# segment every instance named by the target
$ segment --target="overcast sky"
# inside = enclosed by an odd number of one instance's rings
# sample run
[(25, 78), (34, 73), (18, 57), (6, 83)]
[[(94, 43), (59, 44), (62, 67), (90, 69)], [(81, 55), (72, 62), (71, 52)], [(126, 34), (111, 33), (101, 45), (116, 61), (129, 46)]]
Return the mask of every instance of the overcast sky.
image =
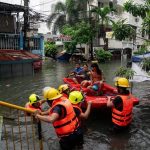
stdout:
[[(49, 14), (51, 11), (51, 6), (54, 6), (52, 5), (59, 1), (65, 1), (63, 0), (29, 0), (29, 7), (33, 8), (34, 10), (43, 14), (48, 15), (49, 15)], [(0, 2), (3, 2), (13, 4), (23, 5), (24, 4), (24, 0), (0, 0)], [(45, 23), (41, 23), (40, 25), (39, 32), (42, 33), (46, 33), (50, 30), (48, 30)]]

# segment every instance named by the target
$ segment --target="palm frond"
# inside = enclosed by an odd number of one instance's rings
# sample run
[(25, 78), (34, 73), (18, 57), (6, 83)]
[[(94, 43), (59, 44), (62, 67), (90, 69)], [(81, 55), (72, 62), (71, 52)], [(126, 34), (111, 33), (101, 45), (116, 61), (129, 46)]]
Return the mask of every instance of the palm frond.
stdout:
[(52, 13), (52, 14), (48, 16), (47, 21), (47, 27), (50, 29), (52, 25), (55, 18), (57, 17), (58, 13)]
[(55, 20), (52, 27), (52, 33), (55, 34), (58, 32), (56, 31), (61, 31), (61, 29), (66, 23), (66, 19), (65, 15), (61, 14), (59, 14)]
[(55, 12), (59, 13), (62, 12), (65, 14), (66, 12), (66, 7), (64, 3), (60, 2), (58, 2), (57, 4), (56, 2), (55, 8)]

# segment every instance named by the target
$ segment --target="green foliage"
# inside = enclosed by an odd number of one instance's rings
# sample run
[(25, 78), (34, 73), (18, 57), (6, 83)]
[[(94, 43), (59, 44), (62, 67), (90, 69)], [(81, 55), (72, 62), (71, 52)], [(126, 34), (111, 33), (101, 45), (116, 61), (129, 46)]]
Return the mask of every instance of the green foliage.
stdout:
[(136, 73), (133, 69), (125, 67), (120, 67), (120, 69), (119, 67), (115, 73), (115, 76), (124, 77), (128, 79), (133, 79), (134, 74)]
[(44, 43), (45, 51), (45, 56), (52, 57), (54, 60), (58, 52), (57, 47), (54, 42), (48, 42), (48, 41)]
[(112, 21), (112, 23), (113, 37), (114, 35), (116, 39), (121, 41), (126, 39), (127, 38), (132, 39), (133, 37), (134, 35), (135, 37), (135, 31), (130, 25), (126, 24), (125, 25), (125, 20), (120, 20), (116, 22)]
[(76, 45), (77, 43), (73, 41), (69, 42), (64, 43), (64, 45), (66, 52), (70, 53), (74, 53), (74, 52), (76, 49)]
[(129, 1), (127, 1), (124, 5), (124, 9), (128, 12), (132, 14), (132, 15), (136, 17), (138, 16), (142, 18), (143, 19), (142, 26), (142, 30), (146, 32), (148, 35), (150, 39), (150, 0), (145, 1), (145, 3), (143, 4), (139, 4), (135, 3), (131, 0)]
[(124, 9), (128, 12), (132, 14), (132, 15), (136, 17), (139, 16), (144, 19), (146, 17), (146, 13), (150, 10), (149, 9), (148, 5), (145, 4), (145, 5), (138, 4), (134, 4), (132, 0), (130, 0), (125, 3), (124, 4)]
[(144, 46), (140, 46), (142, 47), (137, 50), (139, 51), (134, 52), (134, 55), (141, 55), (146, 53), (147, 52), (149, 51), (147, 50), (146, 46), (142, 45)]
[(111, 59), (112, 55), (109, 51), (105, 51), (105, 50), (101, 48), (99, 49), (98, 49), (95, 51), (96, 55), (96, 59), (99, 60), (97, 61), (101, 63), (102, 61), (102, 63), (107, 61)]
[(72, 53), (74, 49), (75, 51), (75, 46), (78, 44), (85, 44), (89, 43), (92, 36), (94, 36), (95, 31), (91, 27), (89, 24), (83, 21), (79, 23), (76, 23), (74, 26), (66, 25), (63, 27), (62, 32), (64, 35), (68, 35), (71, 36), (71, 42), (67, 43), (65, 43), (65, 47), (67, 50), (68, 51), (72, 51)]
[(142, 62), (142, 69), (147, 70), (145, 71), (150, 71), (150, 58), (145, 58)]

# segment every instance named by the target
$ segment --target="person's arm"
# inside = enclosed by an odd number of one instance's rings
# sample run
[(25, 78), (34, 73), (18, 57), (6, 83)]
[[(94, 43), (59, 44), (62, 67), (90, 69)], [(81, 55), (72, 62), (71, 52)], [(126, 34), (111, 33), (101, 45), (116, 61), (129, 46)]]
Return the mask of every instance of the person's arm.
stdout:
[(50, 111), (51, 108), (48, 109), (48, 110), (40, 113), (40, 115), (48, 115)]
[(41, 100), (39, 101), (41, 105), (47, 101), (48, 100)]
[(39, 114), (36, 115), (35, 118), (45, 122), (52, 123), (58, 119), (59, 118), (59, 114), (55, 113), (50, 114), (52, 115), (43, 116)]
[(88, 104), (86, 111), (83, 113), (81, 113), (79, 117), (85, 119), (87, 119), (90, 113), (92, 102), (93, 101), (89, 101)]

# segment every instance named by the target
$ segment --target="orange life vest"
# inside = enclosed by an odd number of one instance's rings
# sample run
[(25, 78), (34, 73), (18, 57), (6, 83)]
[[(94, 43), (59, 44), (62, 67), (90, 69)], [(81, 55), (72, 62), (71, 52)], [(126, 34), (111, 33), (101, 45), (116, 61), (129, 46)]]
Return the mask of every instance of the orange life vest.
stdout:
[(123, 109), (124, 110), (120, 111), (115, 108), (112, 108), (112, 121), (113, 123), (118, 125), (119, 126), (126, 126), (130, 124), (132, 120), (132, 116), (133, 102), (132, 97), (129, 93), (129, 95), (123, 95), (125, 96), (121, 95), (117, 95), (120, 96), (123, 102)]
[[(81, 114), (82, 112), (82, 111), (80, 107), (78, 105), (72, 104), (73, 106), (73, 108), (77, 108), (80, 112)], [(79, 121), (79, 127), (81, 124), (81, 118), (80, 120), (79, 116), (77, 116)]]
[(60, 105), (64, 107), (66, 111), (66, 116), (55, 121), (53, 124), (54, 127), (57, 135), (59, 136), (57, 137), (62, 137), (67, 136), (74, 132), (77, 128), (79, 125), (79, 123), (78, 118), (77, 118), (73, 108), (72, 105), (69, 100), (63, 97), (59, 98), (58, 100), (54, 100), (53, 104), (52, 105), (52, 106), (50, 113), (51, 116), (53, 109), (55, 106)]
[(68, 95), (64, 93), (63, 92), (63, 97), (68, 98)]
[(27, 103), (25, 106), (25, 108), (33, 110), (40, 110), (41, 112), (41, 106), (38, 108), (36, 108), (31, 105), (29, 104), (31, 103)]

